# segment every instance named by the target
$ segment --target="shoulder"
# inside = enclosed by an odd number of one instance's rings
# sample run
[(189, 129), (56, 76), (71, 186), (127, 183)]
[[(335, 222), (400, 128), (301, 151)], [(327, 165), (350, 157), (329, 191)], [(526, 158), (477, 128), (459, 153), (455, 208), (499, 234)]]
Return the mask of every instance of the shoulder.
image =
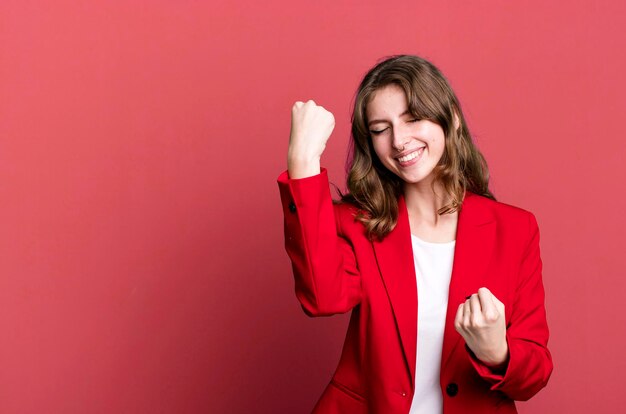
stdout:
[(478, 210), (483, 210), (490, 213), (499, 224), (522, 228), (532, 227), (537, 225), (536, 217), (533, 212), (523, 207), (500, 201), (493, 200), (487, 197), (473, 193), (468, 191), (466, 195), (466, 201)]
[(338, 221), (345, 223), (349, 222), (354, 221), (357, 214), (362, 211), (357, 205), (352, 202), (348, 201), (340, 200), (333, 200), (333, 204), (336, 217)]
[(354, 202), (350, 201), (348, 196), (348, 200), (333, 200), (333, 204), (337, 228), (341, 235), (349, 239), (360, 239), (367, 240), (366, 227), (364, 223), (356, 217), (367, 216), (367, 213)]

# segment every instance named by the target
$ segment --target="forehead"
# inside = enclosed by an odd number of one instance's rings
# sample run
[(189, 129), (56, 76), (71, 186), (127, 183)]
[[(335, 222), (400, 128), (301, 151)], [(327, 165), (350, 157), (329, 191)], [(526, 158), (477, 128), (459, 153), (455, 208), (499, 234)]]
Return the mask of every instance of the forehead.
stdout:
[(408, 107), (408, 103), (406, 95), (403, 89), (399, 85), (391, 84), (376, 90), (372, 94), (366, 106), (366, 115), (368, 119), (372, 119), (374, 117), (383, 117), (389, 115), (397, 115), (405, 113)]

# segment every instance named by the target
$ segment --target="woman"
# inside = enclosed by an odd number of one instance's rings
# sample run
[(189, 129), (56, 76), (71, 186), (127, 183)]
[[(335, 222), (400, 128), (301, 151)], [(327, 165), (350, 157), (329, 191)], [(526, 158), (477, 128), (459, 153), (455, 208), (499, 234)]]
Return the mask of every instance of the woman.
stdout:
[(485, 160), (474, 145), (458, 101), (445, 77), (429, 62), (417, 56), (401, 55), (381, 61), (366, 74), (357, 92), (352, 119), (351, 153), (347, 183), (349, 191), (338, 204), (332, 202), (326, 169), (320, 166), (320, 158), (334, 126), (334, 116), (311, 100), (293, 104), (287, 169), (278, 178), (285, 222), (285, 246), (293, 266), (297, 298), (308, 316), (324, 316), (351, 311), (350, 321), (339, 365), (312, 412), (317, 413), (517, 413), (514, 400), (528, 400), (547, 384), (553, 368), (548, 339), (538, 225), (533, 213), (495, 200), (488, 188), (489, 175)]

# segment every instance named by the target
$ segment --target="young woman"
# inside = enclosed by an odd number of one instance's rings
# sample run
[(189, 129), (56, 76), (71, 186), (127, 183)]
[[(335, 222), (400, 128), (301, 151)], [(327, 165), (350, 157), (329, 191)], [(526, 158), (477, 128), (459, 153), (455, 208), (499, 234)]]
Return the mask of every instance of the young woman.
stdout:
[(312, 412), (317, 413), (517, 413), (514, 400), (528, 400), (546, 385), (554, 367), (549, 349), (537, 220), (532, 212), (497, 201), (488, 188), (489, 175), (485, 160), (474, 144), (458, 101), (447, 80), (433, 64), (417, 56), (401, 55), (381, 61), (366, 74), (357, 92), (352, 119), (351, 152), (347, 182), (349, 193), (333, 204), (326, 169), (320, 166), (320, 158), (334, 126), (334, 116), (311, 100), (293, 104), (287, 169), (278, 178), (284, 217), (286, 250), (293, 264), (296, 295), (307, 316), (324, 316), (351, 311), (351, 317), (339, 365)]

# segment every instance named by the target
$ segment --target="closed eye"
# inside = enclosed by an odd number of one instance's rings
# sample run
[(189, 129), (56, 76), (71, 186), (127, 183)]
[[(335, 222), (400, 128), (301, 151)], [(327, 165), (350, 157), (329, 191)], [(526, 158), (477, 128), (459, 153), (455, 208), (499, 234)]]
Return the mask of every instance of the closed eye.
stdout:
[(375, 135), (381, 134), (383, 132), (387, 129), (389, 128), (386, 128), (382, 130), (370, 130), (371, 133)]
[[(377, 135), (382, 133), (383, 132), (389, 128), (386, 128), (382, 130), (370, 130), (370, 133), (374, 134), (372, 135)], [(417, 118), (415, 119), (410, 120), (407, 122), (412, 123), (418, 122), (422, 119)]]

